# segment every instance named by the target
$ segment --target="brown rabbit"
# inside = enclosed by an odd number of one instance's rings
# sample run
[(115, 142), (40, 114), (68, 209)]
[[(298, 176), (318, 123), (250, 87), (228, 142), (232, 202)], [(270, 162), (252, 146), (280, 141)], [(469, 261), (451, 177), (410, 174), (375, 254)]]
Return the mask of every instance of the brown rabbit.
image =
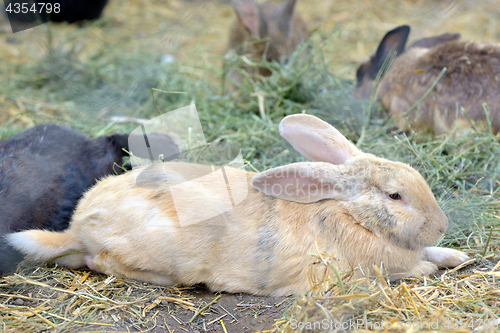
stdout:
[[(373, 276), (373, 265), (382, 266), (385, 273), (392, 279), (410, 275), (428, 275), (436, 271), (438, 266), (451, 267), (468, 260), (467, 255), (457, 250), (433, 247), (447, 229), (448, 221), (422, 176), (408, 165), (383, 159), (361, 152), (332, 126), (315, 117), (301, 114), (286, 117), (279, 126), (281, 134), (303, 154), (315, 162), (300, 162), (272, 169), (257, 174), (224, 166), (225, 177), (230, 183), (216, 183), (217, 176), (210, 166), (182, 163), (157, 163), (158, 173), (154, 178), (167, 181), (155, 188), (137, 187), (136, 179), (144, 170), (140, 169), (121, 175), (106, 178), (86, 193), (77, 208), (69, 229), (64, 232), (33, 230), (8, 235), (7, 239), (14, 247), (34, 260), (43, 261), (54, 259), (58, 264), (73, 268), (87, 267), (103, 273), (163, 285), (204, 283), (212, 290), (250, 293), (260, 295), (282, 295), (305, 292), (309, 287), (309, 268), (316, 260), (310, 253), (332, 253), (340, 269), (347, 270), (360, 266), (356, 274)], [(194, 219), (208, 210), (221, 212), (217, 215), (196, 223), (182, 221), (179, 212), (183, 199), (193, 202), (190, 213)], [(222, 209), (228, 190), (235, 196), (244, 192), (247, 198), (227, 211)]]
[[(232, 0), (232, 4), (238, 17), (231, 27), (228, 50), (235, 50), (238, 55), (248, 55), (250, 59), (284, 62), (310, 34), (306, 25), (299, 15), (295, 13), (296, 0), (286, 0), (280, 5), (269, 2), (259, 4), (252, 0)], [(232, 89), (231, 84), (241, 82), (240, 74), (233, 69), (228, 72), (227, 78)], [(265, 68), (258, 68), (258, 74), (265, 76), (269, 76), (271, 74), (269, 70)], [(253, 73), (250, 68), (246, 68), (247, 71)]]
[[(358, 69), (357, 76), (358, 86), (356, 92), (358, 97), (369, 98), (377, 74), (393, 49), (397, 52), (397, 56), (383, 76), (378, 97), (382, 104), (397, 121), (398, 126), (405, 131), (410, 132), (414, 131), (421, 132), (430, 130), (437, 135), (450, 133), (456, 126), (460, 129), (470, 127), (469, 117), (473, 122), (479, 122), (480, 127), (487, 127), (487, 119), (483, 106), (486, 102), (490, 111), (493, 133), (499, 133), (500, 126), (500, 44), (486, 43), (459, 40), (461, 34), (446, 34), (415, 41), (405, 52), (404, 49), (410, 30), (409, 26), (401, 26), (387, 33), (379, 46), (375, 55)], [(411, 107), (422, 97), (438, 78), (444, 67), (446, 70), (434, 88), (420, 104), (408, 113)]]

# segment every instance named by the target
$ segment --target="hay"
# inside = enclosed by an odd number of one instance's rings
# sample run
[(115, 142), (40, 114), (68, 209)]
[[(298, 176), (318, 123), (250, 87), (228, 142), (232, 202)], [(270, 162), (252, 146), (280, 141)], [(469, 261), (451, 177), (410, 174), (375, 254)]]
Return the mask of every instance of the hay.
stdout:
[[(332, 1), (299, 2), (299, 9), (316, 30), (307, 46), (311, 51), (306, 59), (293, 58), (288, 66), (254, 62), (255, 66), (267, 66), (275, 73), (267, 79), (251, 77), (234, 96), (222, 95), (224, 70), (249, 60), (233, 55), (223, 56), (229, 24), (234, 16), (227, 1), (131, 0), (125, 2), (111, 1), (104, 19), (82, 28), (65, 25), (46, 25), (15, 35), (0, 35), (0, 54), (4, 60), (0, 65), (0, 139), (4, 139), (25, 128), (47, 121), (67, 124), (92, 136), (132, 130), (136, 125), (115, 120), (126, 118), (151, 118), (158, 115), (151, 96), (153, 87), (168, 93), (155, 91), (155, 103), (163, 113), (196, 102), (207, 141), (225, 141), (239, 144), (248, 169), (258, 171), (304, 159), (279, 137), (278, 124), (284, 115), (302, 112), (314, 114), (333, 124), (362, 150), (390, 159), (409, 163), (421, 172), (450, 220), (450, 228), (438, 245), (465, 250), (475, 260), (462, 267), (428, 279), (411, 279), (392, 284), (382, 281), (351, 280), (332, 268), (325, 253), (325, 264), (332, 269), (328, 275), (313, 278), (311, 292), (297, 298), (268, 299), (245, 296), (230, 305), (222, 302), (235, 296), (225, 294), (215, 303), (210, 304), (218, 295), (204, 296), (194, 288), (166, 288), (103, 276), (98, 274), (24, 262), (15, 274), (0, 279), (0, 313), (3, 332), (135, 330), (178, 331), (198, 330), (235, 332), (242, 330), (292, 331), (291, 324), (328, 320), (345, 321), (362, 319), (374, 323), (440, 322), (440, 331), (452, 331), (453, 327), (443, 327), (444, 322), (460, 323), (475, 320), (473, 327), (457, 326), (455, 332), (467, 332), (497, 318), (500, 296), (498, 292), (500, 236), (500, 148), (498, 136), (472, 129), (450, 138), (431, 138), (425, 135), (407, 136), (396, 129), (377, 104), (352, 99), (354, 68), (372, 52), (385, 32), (398, 24), (408, 23), (413, 26), (412, 39), (448, 31), (461, 31), (466, 38), (500, 41), (500, 9), (494, 0), (445, 2), (429, 0), (401, 1)], [(274, 325), (256, 325), (254, 320), (280, 318)]]
[[(471, 270), (466, 267), (475, 263), (475, 258), (454, 269), (442, 272), (438, 277), (426, 279), (407, 279), (401, 282), (389, 284), (381, 277), (376, 281), (363, 279), (351, 280), (345, 276), (344, 281), (335, 279), (334, 268), (330, 268), (330, 275), (320, 280), (316, 277), (315, 284), (311, 291), (295, 301), (290, 314), (282, 324), (281, 330), (287, 332), (291, 331), (312, 332), (387, 330), (394, 332), (438, 331), (443, 332), (467, 332), (471, 331), (494, 332), (500, 325), (497, 310), (500, 305), (500, 293), (498, 289), (498, 279), (500, 275), (500, 258), (491, 253), (488, 258), (498, 262), (493, 266), (489, 260), (482, 259), (482, 266)], [(329, 261), (325, 265), (332, 265)]]
[[(62, 330), (72, 327), (84, 326), (88, 329), (114, 327), (116, 322), (128, 322), (130, 326), (142, 327), (154, 324), (151, 322), (145, 323), (143, 319), (148, 313), (163, 302), (193, 311), (197, 311), (193, 303), (189, 302), (190, 297), (183, 297), (183, 289), (173, 288), (164, 288), (135, 283), (131, 281), (124, 282), (113, 277), (101, 277), (89, 272), (68, 270), (63, 268), (54, 269), (46, 267), (38, 267), (33, 270), (33, 265), (27, 263), (22, 266), (22, 274), (15, 274), (2, 279), (2, 290), (6, 291), (0, 295), (3, 301), (0, 307), (0, 313), (5, 332), (28, 331), (38, 331), (51, 328)], [(107, 322), (103, 322), (101, 318), (106, 318)]]

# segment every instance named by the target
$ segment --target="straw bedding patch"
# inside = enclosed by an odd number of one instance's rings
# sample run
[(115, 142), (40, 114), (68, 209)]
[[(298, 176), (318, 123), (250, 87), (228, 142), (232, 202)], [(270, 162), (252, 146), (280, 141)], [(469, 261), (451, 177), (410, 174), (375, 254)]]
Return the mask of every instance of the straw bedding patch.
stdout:
[[(390, 285), (382, 278), (371, 281), (362, 280), (338, 279), (332, 276), (319, 279), (310, 292), (295, 301), (291, 315), (282, 328), (285, 331), (300, 330), (304, 332), (370, 330), (403, 332), (408, 331), (440, 331), (445, 332), (496, 331), (500, 324), (497, 311), (500, 302), (498, 284), (500, 261), (492, 254), (478, 262), (475, 258), (454, 269), (442, 272), (440, 276), (429, 279), (410, 279)], [(329, 271), (334, 276), (335, 267)]]

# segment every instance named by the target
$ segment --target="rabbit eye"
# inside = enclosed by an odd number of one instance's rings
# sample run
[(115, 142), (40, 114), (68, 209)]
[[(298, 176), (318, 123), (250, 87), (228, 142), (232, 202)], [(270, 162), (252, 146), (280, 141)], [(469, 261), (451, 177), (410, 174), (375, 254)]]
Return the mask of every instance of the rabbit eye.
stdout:
[(394, 200), (401, 200), (402, 198), (400, 194), (396, 192), (396, 193), (389, 194), (389, 197)]

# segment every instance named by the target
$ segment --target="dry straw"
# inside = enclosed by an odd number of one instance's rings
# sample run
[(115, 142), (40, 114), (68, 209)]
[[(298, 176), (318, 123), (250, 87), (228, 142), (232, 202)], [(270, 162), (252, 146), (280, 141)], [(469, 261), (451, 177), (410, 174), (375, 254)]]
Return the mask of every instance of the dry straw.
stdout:
[[(438, 332), (492, 331), (486, 324), (498, 323), (500, 303), (499, 283), (500, 217), (500, 138), (474, 127), (453, 137), (436, 138), (426, 133), (409, 137), (399, 131), (374, 102), (368, 103), (352, 99), (354, 67), (374, 49), (382, 35), (397, 24), (409, 23), (415, 28), (413, 38), (450, 31), (462, 31), (467, 38), (499, 40), (499, 5), (494, 1), (317, 1), (315, 6), (300, 2), (299, 7), (306, 19), (318, 28), (306, 47), (310, 49), (307, 59), (292, 58), (287, 67), (254, 61), (253, 66), (267, 66), (274, 72), (270, 78), (248, 77), (237, 94), (230, 96), (221, 94), (224, 70), (248, 61), (241, 57), (223, 56), (227, 31), (233, 12), (225, 1), (195, 2), (200, 10), (182, 11), (193, 3), (189, 1), (135, 0), (126, 2), (111, 1), (105, 20), (80, 28), (62, 25), (44, 27), (15, 36), (15, 40), (1, 38), (0, 89), (0, 138), (6, 138), (18, 131), (38, 123), (50, 121), (68, 124), (92, 136), (130, 130), (136, 125), (114, 123), (112, 116), (149, 119), (157, 115), (151, 96), (151, 88), (185, 94), (155, 93), (155, 105), (164, 112), (195, 102), (197, 106), (207, 141), (225, 141), (239, 144), (249, 170), (260, 170), (304, 159), (278, 136), (278, 122), (287, 114), (305, 112), (318, 115), (335, 126), (364, 151), (410, 164), (419, 170), (430, 185), (450, 221), (450, 228), (439, 244), (467, 251), (473, 259), (464, 266), (427, 279), (411, 279), (389, 284), (382, 278), (371, 280), (353, 280), (348, 273), (336, 271), (327, 254), (318, 257), (318, 265), (329, 268), (323, 276), (311, 271), (311, 291), (296, 298), (290, 308), (287, 303), (294, 298), (275, 300), (243, 296), (230, 307), (220, 302), (233, 296), (208, 294), (205, 298), (190, 288), (165, 288), (87, 272), (25, 262), (16, 273), (0, 279), (0, 322), (2, 332), (76, 331), (188, 331), (193, 329), (222, 332), (256, 330), (253, 320), (282, 318), (264, 329), (271, 331), (290, 331), (294, 330), (313, 331), (306, 324), (327, 320), (340, 323), (361, 320), (365, 323), (397, 325), (389, 332), (417, 332), (420, 328), (398, 328), (397, 323), (439, 323)], [(177, 62), (165, 63), (166, 55), (175, 55)]]

